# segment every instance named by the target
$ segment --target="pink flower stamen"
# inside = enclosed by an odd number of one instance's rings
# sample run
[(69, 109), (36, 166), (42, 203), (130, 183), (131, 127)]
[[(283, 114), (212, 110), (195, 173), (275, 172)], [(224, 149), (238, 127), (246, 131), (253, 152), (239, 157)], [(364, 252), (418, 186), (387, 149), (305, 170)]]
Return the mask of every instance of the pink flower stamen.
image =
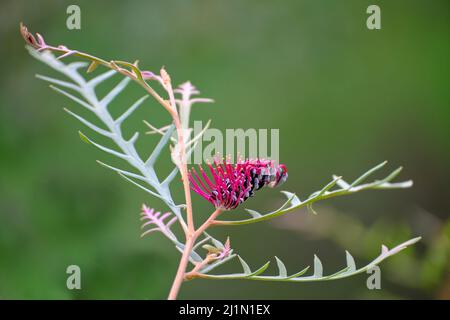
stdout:
[(212, 179), (206, 173), (200, 165), (199, 167), (200, 175), (193, 167), (190, 171), (189, 178), (191, 189), (211, 203), (217, 208), (224, 210), (232, 210), (249, 198), (253, 196), (254, 192), (265, 186), (274, 187), (284, 182), (287, 178), (287, 170), (285, 165), (276, 165), (272, 160), (241, 160), (235, 165), (231, 164), (230, 159), (224, 159), (220, 160), (214, 159), (213, 163), (207, 163)]

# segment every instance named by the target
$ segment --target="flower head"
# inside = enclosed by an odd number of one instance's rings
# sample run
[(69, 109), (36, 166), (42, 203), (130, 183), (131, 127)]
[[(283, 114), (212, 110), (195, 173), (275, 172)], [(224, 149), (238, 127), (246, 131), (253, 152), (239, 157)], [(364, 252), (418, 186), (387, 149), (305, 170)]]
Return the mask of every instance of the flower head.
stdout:
[(241, 160), (232, 165), (228, 159), (222, 159), (221, 162), (214, 160), (213, 164), (207, 164), (212, 177), (211, 179), (199, 164), (199, 174), (193, 167), (189, 173), (189, 178), (192, 189), (201, 196), (210, 202), (217, 208), (224, 210), (232, 210), (249, 198), (253, 196), (256, 191), (267, 185), (272, 188), (284, 182), (287, 178), (287, 170), (285, 165), (276, 165), (272, 160)]

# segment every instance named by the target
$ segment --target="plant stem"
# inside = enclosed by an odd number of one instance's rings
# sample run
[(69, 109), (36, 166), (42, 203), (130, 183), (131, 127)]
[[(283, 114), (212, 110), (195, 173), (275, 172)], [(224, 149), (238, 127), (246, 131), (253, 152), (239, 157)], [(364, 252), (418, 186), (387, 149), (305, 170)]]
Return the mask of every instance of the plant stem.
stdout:
[(188, 235), (182, 255), (179, 264), (176, 275), (171, 288), (168, 298), (168, 300), (174, 300), (176, 299), (182, 283), (185, 279), (187, 266), (189, 261), (189, 257), (190, 255), (196, 240), (210, 225), (214, 220), (221, 212), (221, 209), (216, 209), (204, 223), (196, 230)]
[[(186, 157), (186, 149), (183, 128), (177, 109), (170, 77), (164, 69), (162, 69), (162, 75), (169, 97), (170, 109), (174, 111), (172, 115), (176, 128), (178, 136), (179, 156), (179, 161), (178, 165), (180, 170), (184, 191), (186, 204), (187, 222), (186, 242), (176, 275), (168, 297), (169, 300), (175, 300), (177, 296), (182, 283), (184, 280), (189, 259), (193, 246), (197, 238), (200, 233), (196, 232), (195, 229), (193, 217), (191, 196), (188, 175), (188, 171)], [(144, 83), (146, 85), (145, 80)]]
[(185, 247), (183, 251), (182, 257), (181, 257), (177, 272), (170, 291), (168, 298), (168, 300), (176, 300), (179, 291), (182, 283), (184, 280), (186, 269), (189, 261), (189, 257), (193, 247), (195, 240), (193, 236), (189, 238), (188, 238), (186, 242)]
[(197, 237), (201, 235), (215, 220), (216, 217), (223, 211), (220, 209), (216, 209), (204, 223), (197, 229), (195, 233)]

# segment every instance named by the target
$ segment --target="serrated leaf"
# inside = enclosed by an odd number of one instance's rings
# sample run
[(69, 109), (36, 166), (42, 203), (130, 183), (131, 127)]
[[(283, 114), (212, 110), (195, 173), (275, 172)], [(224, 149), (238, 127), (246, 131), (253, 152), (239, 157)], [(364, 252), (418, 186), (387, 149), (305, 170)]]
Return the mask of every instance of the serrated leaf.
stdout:
[[(208, 279), (244, 279), (264, 281), (306, 282), (321, 281), (327, 281), (336, 280), (356, 275), (365, 272), (389, 257), (401, 251), (420, 240), (420, 237), (417, 237), (400, 244), (390, 250), (385, 246), (383, 244), (381, 254), (364, 267), (357, 269), (352, 256), (346, 251), (347, 266), (344, 268), (330, 275), (323, 275), (323, 267), (319, 258), (315, 254), (314, 259), (314, 273), (310, 276), (301, 277), (309, 268), (308, 266), (299, 272), (288, 277), (265, 275), (259, 275), (268, 267), (268, 263), (253, 273), (248, 273), (251, 269), (244, 260), (240, 257), (241, 264), (243, 264), (244, 269), (244, 273), (238, 274), (226, 274), (218, 275), (202, 274), (201, 277)], [(279, 270), (284, 268), (279, 265)], [(279, 259), (276, 258), (278, 264)]]
[[(312, 193), (310, 197), (303, 201), (302, 201), (293, 193), (282, 191), (287, 197), (291, 197), (282, 206), (282, 207), (274, 211), (263, 213), (253, 210), (245, 209), (252, 217), (247, 219), (227, 221), (221, 220), (216, 220), (214, 225), (243, 225), (268, 220), (283, 215), (287, 213), (303, 207), (306, 207), (308, 211), (317, 214), (312, 207), (313, 203), (323, 200), (339, 196), (348, 195), (364, 190), (375, 189), (389, 189), (406, 188), (412, 186), (412, 181), (408, 181), (396, 183), (384, 182), (386, 179), (391, 180), (401, 171), (397, 169), (385, 179), (381, 180), (376, 180), (373, 182), (365, 184), (359, 184), (365, 179), (383, 166), (385, 162), (382, 163), (366, 172), (353, 182), (352, 186), (337, 176), (333, 174), (333, 180), (320, 190)], [(335, 185), (339, 185), (340, 189), (329, 190)]]
[[(172, 211), (177, 217), (183, 229), (187, 231), (187, 225), (181, 213), (180, 207), (174, 204), (168, 184), (162, 185), (156, 175), (154, 168), (146, 168), (144, 163), (134, 145), (138, 135), (134, 134), (131, 139), (127, 140), (123, 137), (119, 122), (125, 120), (137, 107), (141, 103), (145, 100), (146, 96), (140, 99), (126, 111), (115, 121), (106, 106), (113, 101), (120, 92), (124, 90), (130, 79), (125, 77), (110, 91), (108, 91), (103, 99), (99, 99), (95, 90), (96, 86), (102, 83), (111, 77), (119, 73), (115, 70), (111, 70), (103, 73), (88, 81), (79, 73), (78, 69), (86, 67), (86, 63), (75, 62), (67, 65), (60, 61), (50, 52), (38, 52), (31, 47), (27, 47), (31, 55), (70, 79), (73, 83), (43, 76), (40, 76), (41, 79), (58, 85), (61, 87), (76, 90), (80, 97), (74, 95), (58, 87), (51, 86), (52, 89), (62, 94), (86, 108), (97, 116), (105, 125), (108, 130), (101, 129), (73, 112), (67, 111), (73, 116), (96, 132), (106, 136), (112, 140), (120, 151), (116, 151), (96, 143), (80, 132), (79, 134), (82, 141), (93, 145), (104, 151), (127, 161), (131, 166), (142, 174), (142, 176), (147, 178), (146, 182), (155, 192), (127, 177), (126, 175), (138, 178), (127, 171), (118, 171), (123, 178), (131, 182), (140, 188), (161, 199)], [(94, 66), (95, 65), (91, 65), (91, 70)]]

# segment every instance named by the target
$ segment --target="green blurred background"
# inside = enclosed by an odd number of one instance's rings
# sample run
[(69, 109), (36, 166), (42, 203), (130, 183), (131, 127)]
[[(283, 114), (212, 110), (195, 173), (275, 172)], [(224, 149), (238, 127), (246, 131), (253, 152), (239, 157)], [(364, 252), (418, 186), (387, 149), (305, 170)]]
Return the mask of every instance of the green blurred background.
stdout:
[[(140, 240), (139, 208), (143, 202), (165, 211), (162, 204), (95, 163), (95, 159), (110, 160), (108, 156), (81, 142), (77, 134), (82, 125), (62, 111), (63, 105), (79, 112), (79, 107), (51, 90), (33, 74), (53, 74), (50, 70), (28, 55), (18, 30), (19, 21), (24, 21), (32, 31), (42, 33), (50, 44), (64, 44), (108, 59), (131, 60), (139, 59), (141, 67), (156, 71), (165, 65), (176, 84), (190, 79), (205, 96), (215, 98), (216, 104), (194, 107), (194, 119), (211, 120), (215, 128), (280, 128), (281, 160), (289, 167), (289, 181), (282, 187), (304, 197), (324, 185), (334, 173), (352, 179), (383, 160), (390, 160), (384, 174), (402, 164), (405, 168), (399, 179), (414, 179), (414, 187), (406, 190), (372, 191), (324, 202), (316, 206), (317, 216), (299, 211), (270, 222), (232, 228), (218, 228), (211, 231), (219, 240), (231, 236), (233, 247), (255, 267), (275, 255), (283, 259), (288, 269), (294, 271), (312, 263), (314, 252), (321, 257), (326, 273), (332, 273), (345, 263), (344, 249), (353, 253), (359, 266), (378, 254), (382, 243), (391, 246), (415, 236), (423, 236), (421, 243), (382, 263), (382, 290), (366, 289), (367, 275), (331, 282), (303, 284), (197, 280), (183, 284), (179, 298), (293, 299), (328, 298), (403, 298), (450, 299), (449, 187), (450, 175), (450, 92), (449, 88), (450, 26), (450, 1), (420, 1), (267, 1), (210, 0), (140, 1), (2, 1), (0, 7), (0, 221), (0, 298), (37, 299), (165, 299), (178, 264), (178, 252), (158, 233)], [(149, 102), (132, 119), (130, 126), (142, 132), (146, 130), (142, 118), (158, 126), (167, 123), (168, 117), (156, 103)], [(277, 190), (265, 190), (245, 205), (255, 209), (273, 209), (283, 201)], [(66, 267), (72, 264), (80, 265), (82, 272), (82, 290), (69, 291), (66, 287)], [(371, 3), (381, 6), (382, 30), (371, 31), (366, 28), (366, 9)], [(66, 8), (70, 3), (81, 6), (81, 30), (66, 29)], [(199, 220), (211, 210), (210, 205), (194, 194), (195, 208)], [(135, 86), (119, 100), (127, 104), (143, 93)], [(162, 161), (159, 168), (163, 172), (170, 170), (170, 161)], [(149, 149), (155, 142), (155, 136), (145, 136)], [(235, 264), (222, 270), (238, 270)], [(182, 199), (178, 188), (175, 198)]]

